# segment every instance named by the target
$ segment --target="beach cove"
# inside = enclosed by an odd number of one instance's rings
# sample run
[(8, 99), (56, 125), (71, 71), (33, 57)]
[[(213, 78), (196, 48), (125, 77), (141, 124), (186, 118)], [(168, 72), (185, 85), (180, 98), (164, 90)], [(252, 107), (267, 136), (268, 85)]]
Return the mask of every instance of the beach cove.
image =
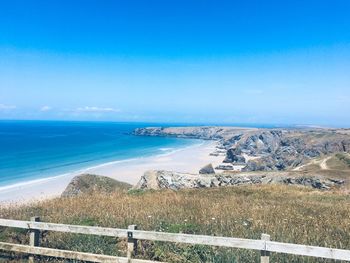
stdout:
[(97, 166), (47, 178), (38, 179), (0, 187), (0, 203), (5, 204), (21, 203), (42, 200), (57, 197), (62, 193), (74, 176), (81, 174), (87, 173), (107, 176), (120, 181), (135, 185), (146, 170), (169, 170), (190, 173), (198, 173), (199, 169), (208, 163), (212, 163), (214, 166), (222, 162), (224, 156), (212, 156), (209, 154), (216, 150), (216, 142), (210, 141), (199, 141), (200, 143), (174, 150), (172, 152), (151, 156), (105, 163)]

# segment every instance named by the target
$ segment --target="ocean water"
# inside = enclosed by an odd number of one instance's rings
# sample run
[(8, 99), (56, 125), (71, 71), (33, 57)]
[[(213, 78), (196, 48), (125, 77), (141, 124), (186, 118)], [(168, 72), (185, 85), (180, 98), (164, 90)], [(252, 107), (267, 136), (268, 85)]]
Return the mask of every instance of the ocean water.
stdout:
[(150, 126), (150, 124), (143, 124), (93, 122), (25, 121), (0, 121), (0, 186), (4, 186), (63, 174), (91, 167), (112, 161), (125, 160), (163, 154), (199, 143), (197, 140), (173, 138), (133, 136), (131, 132), (136, 128)]

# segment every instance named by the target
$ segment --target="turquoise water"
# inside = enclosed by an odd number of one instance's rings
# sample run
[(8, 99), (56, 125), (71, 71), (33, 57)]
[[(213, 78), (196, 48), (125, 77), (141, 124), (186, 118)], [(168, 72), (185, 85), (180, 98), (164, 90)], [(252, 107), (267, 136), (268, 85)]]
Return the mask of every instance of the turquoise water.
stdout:
[(157, 137), (144, 137), (130, 135), (134, 128), (150, 126), (150, 124), (144, 124), (89, 122), (18, 121), (0, 121), (0, 170), (1, 186), (54, 176), (87, 168), (107, 162), (130, 159), (162, 154), (184, 147), (199, 143), (197, 140)]

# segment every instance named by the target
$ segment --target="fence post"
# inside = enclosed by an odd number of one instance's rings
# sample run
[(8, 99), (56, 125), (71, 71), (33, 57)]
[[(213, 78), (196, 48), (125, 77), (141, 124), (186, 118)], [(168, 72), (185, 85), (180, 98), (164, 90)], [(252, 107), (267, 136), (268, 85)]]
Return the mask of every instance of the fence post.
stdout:
[[(260, 262), (263, 263), (269, 263), (270, 252), (268, 251), (266, 251), (266, 243), (265, 246), (265, 250), (261, 250), (261, 258)], [(261, 240), (268, 241), (270, 241), (270, 235), (266, 234), (261, 234)]]
[[(127, 257), (129, 263), (131, 262), (132, 255), (137, 253), (137, 239), (134, 239), (133, 237), (133, 233), (132, 231), (128, 231), (127, 234), (128, 238)], [(128, 228), (128, 230), (137, 230), (137, 226), (135, 225), (129, 225)]]
[[(29, 245), (32, 246), (39, 246), (39, 241), (40, 231), (38, 230), (30, 230), (30, 236)], [(30, 221), (36, 222), (40, 222), (40, 217), (35, 216), (30, 218)], [(32, 255), (33, 256), (29, 256), (29, 263), (34, 263), (34, 256)]]

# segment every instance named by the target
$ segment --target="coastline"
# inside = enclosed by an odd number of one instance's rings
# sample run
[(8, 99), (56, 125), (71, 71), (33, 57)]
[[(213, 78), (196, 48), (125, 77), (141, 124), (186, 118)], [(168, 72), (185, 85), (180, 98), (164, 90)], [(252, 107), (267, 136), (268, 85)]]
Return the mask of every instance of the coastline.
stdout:
[(216, 141), (203, 141), (202, 143), (180, 148), (167, 153), (152, 156), (108, 162), (88, 168), (56, 176), (28, 181), (6, 186), (0, 187), (0, 204), (14, 204), (44, 200), (44, 199), (58, 197), (64, 190), (74, 176), (84, 173), (88, 173), (106, 176), (110, 177), (119, 181), (125, 182), (133, 185), (136, 184), (145, 171), (154, 169), (161, 170), (168, 170), (191, 173), (198, 173), (200, 168), (209, 163), (213, 163), (214, 166), (222, 162), (224, 156), (210, 156), (209, 154), (215, 150), (217, 143)]

